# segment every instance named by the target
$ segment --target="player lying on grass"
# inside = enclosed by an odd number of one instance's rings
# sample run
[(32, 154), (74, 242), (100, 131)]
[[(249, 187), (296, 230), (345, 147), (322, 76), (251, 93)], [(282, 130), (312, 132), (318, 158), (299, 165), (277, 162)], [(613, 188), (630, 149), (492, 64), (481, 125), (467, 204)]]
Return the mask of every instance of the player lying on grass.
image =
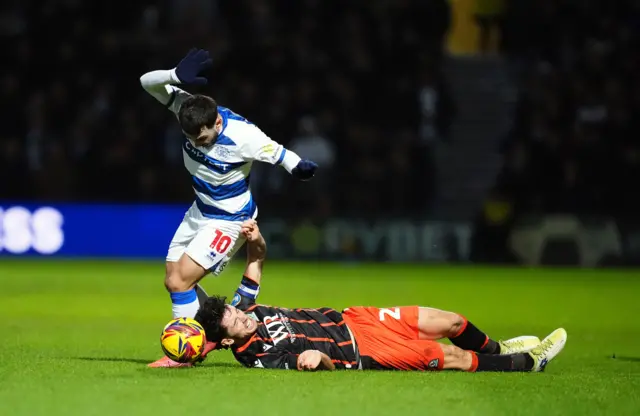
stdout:
[[(255, 220), (243, 222), (242, 231), (247, 240), (248, 260), (243, 278), (230, 306), (225, 303), (225, 298), (213, 296), (206, 300), (194, 318), (204, 327), (208, 341), (217, 343), (220, 348), (230, 348), (238, 361), (248, 367), (308, 370), (363, 369), (432, 370), (454, 369), (468, 371), (540, 371), (563, 349), (567, 336), (564, 328), (557, 329), (541, 342), (534, 336), (524, 336), (505, 341), (496, 341), (491, 339), (465, 318), (457, 313), (417, 306), (384, 308), (366, 307), (349, 307), (341, 313), (331, 308), (281, 308), (256, 304), (266, 251), (266, 247)], [(435, 342), (447, 337), (454, 345)]]
[[(146, 91), (176, 115), (185, 137), (182, 145), (184, 163), (192, 178), (192, 184), (195, 194), (195, 201), (186, 213), (169, 246), (166, 262), (165, 286), (170, 293), (174, 317), (193, 317), (200, 306), (198, 298), (207, 298), (203, 290), (195, 285), (209, 272), (217, 276), (244, 242), (240, 234), (242, 220), (257, 217), (257, 208), (249, 189), (249, 176), (253, 160), (282, 166), (295, 177), (301, 180), (308, 180), (314, 175), (317, 165), (309, 160), (303, 160), (297, 155), (271, 139), (256, 126), (227, 108), (218, 105), (213, 98), (203, 95), (192, 95), (174, 85), (180, 84), (205, 85), (207, 81), (200, 73), (209, 68), (212, 62), (207, 51), (192, 49), (172, 70), (157, 70), (146, 73), (140, 78), (141, 85)], [(169, 359), (165, 357), (154, 364), (161, 366)]]

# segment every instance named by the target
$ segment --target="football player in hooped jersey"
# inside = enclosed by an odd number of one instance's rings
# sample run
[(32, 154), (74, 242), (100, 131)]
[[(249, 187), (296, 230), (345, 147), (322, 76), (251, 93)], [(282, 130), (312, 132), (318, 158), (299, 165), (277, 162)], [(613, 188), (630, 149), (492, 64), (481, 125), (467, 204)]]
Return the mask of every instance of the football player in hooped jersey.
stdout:
[[(185, 136), (183, 144), (183, 157), (185, 166), (192, 178), (192, 186), (195, 192), (195, 201), (185, 215), (170, 244), (167, 255), (165, 285), (170, 294), (173, 307), (173, 317), (193, 317), (200, 306), (198, 299), (206, 299), (206, 294), (197, 284), (209, 271), (217, 276), (244, 242), (244, 238), (240, 233), (242, 221), (257, 217), (257, 208), (249, 188), (249, 176), (253, 160), (282, 166), (295, 177), (301, 180), (307, 180), (314, 176), (317, 166), (314, 162), (303, 159), (270, 138), (255, 125), (227, 108), (218, 105), (213, 98), (202, 95), (192, 95), (174, 85), (179, 84), (203, 85), (207, 83), (207, 79), (199, 75), (212, 64), (208, 51), (192, 49), (173, 69), (151, 71), (141, 76), (140, 81), (143, 88), (176, 115)], [(150, 365), (163, 367), (177, 364), (165, 357)], [(205, 348), (208, 353), (210, 345)]]
[[(386, 308), (364, 307), (350, 307), (340, 312), (331, 308), (281, 308), (256, 304), (266, 250), (266, 246), (255, 221), (249, 220), (243, 224), (243, 233), (247, 240), (248, 261), (243, 278), (230, 306), (223, 297), (209, 297), (194, 318), (204, 327), (208, 341), (215, 342), (221, 348), (230, 348), (238, 361), (247, 367), (307, 370), (362, 369), (429, 370), (451, 369), (469, 371), (541, 371), (564, 347), (567, 335), (565, 329), (559, 328), (542, 341), (533, 336), (523, 336), (504, 341), (494, 341), (461, 315), (432, 308), (415, 306)], [(447, 337), (453, 345), (442, 344), (435, 341)]]

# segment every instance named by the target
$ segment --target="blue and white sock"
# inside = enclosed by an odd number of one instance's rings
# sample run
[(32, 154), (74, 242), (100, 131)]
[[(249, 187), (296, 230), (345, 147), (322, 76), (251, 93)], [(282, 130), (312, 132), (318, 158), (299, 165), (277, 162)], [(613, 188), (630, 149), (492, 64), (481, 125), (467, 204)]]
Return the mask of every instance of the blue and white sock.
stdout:
[(183, 317), (192, 318), (196, 315), (200, 305), (198, 301), (195, 288), (184, 292), (176, 292), (170, 293), (172, 304), (173, 318)]

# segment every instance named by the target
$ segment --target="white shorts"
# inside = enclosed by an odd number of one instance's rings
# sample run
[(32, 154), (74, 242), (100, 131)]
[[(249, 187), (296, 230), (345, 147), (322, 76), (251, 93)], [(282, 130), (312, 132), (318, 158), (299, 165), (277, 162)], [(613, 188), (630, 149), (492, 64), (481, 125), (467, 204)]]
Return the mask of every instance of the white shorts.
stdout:
[(198, 264), (216, 276), (220, 274), (234, 255), (242, 246), (245, 242), (245, 238), (240, 234), (242, 221), (230, 221), (208, 218), (202, 215), (195, 202), (185, 214), (181, 223), (175, 233), (169, 247), (166, 262), (177, 262), (180, 258), (185, 253)]

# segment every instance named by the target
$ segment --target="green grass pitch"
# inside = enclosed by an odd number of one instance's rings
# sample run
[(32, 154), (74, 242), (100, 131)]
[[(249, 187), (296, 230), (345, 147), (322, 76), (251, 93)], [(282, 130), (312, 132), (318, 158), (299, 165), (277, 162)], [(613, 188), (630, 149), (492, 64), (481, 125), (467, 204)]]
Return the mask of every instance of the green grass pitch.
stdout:
[[(640, 271), (558, 269), (554, 270), (474, 267), (299, 263), (267, 263), (260, 300), (268, 304), (297, 307), (372, 305), (380, 307), (417, 304), (458, 311), (496, 339), (531, 333), (542, 337), (562, 325), (569, 333), (566, 349), (540, 374), (365, 372), (306, 373), (241, 368), (227, 351), (216, 353), (201, 366), (189, 369), (148, 369), (145, 364), (160, 357), (159, 333), (171, 316), (169, 298), (162, 285), (164, 266), (162, 262), (99, 262), (20, 260), (0, 260), (0, 314), (3, 323), (0, 334), (0, 415), (221, 415), (234, 413), (268, 415), (371, 415), (414, 414), (418, 415), (569, 414), (640, 414)], [(241, 261), (237, 260), (219, 279), (207, 278), (203, 284), (210, 293), (233, 294), (241, 273)]]

